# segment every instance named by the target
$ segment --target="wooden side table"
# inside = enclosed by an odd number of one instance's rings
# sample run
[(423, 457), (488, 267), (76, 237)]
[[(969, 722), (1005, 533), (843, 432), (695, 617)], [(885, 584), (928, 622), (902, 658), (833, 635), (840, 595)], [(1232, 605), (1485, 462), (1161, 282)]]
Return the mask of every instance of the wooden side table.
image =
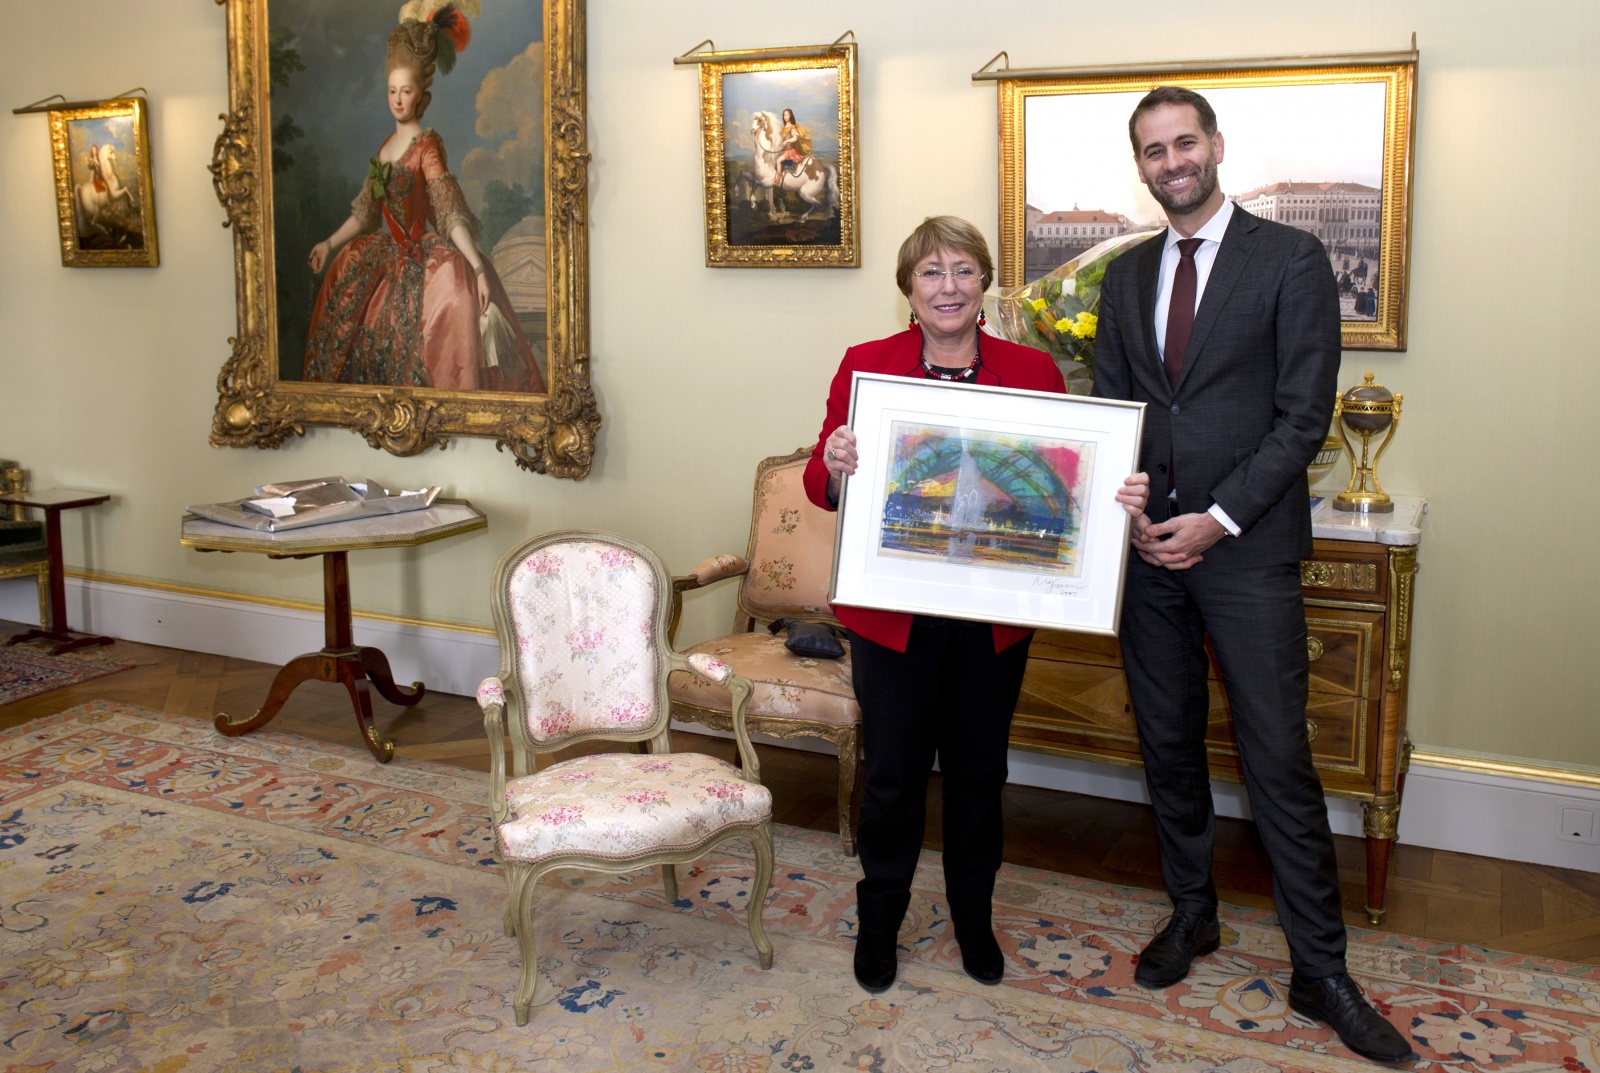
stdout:
[(37, 491), (27, 491), (0, 495), (0, 504), (40, 509), (44, 512), (49, 574), (48, 622), (10, 638), (8, 645), (39, 638), (57, 641), (53, 653), (57, 655), (84, 647), (114, 644), (116, 639), (103, 636), (73, 636), (67, 625), (60, 514), (65, 510), (96, 505), (109, 500), (110, 494), (63, 488), (51, 488)]
[(237, 736), (262, 727), (272, 720), (299, 684), (313, 680), (342, 683), (349, 692), (359, 730), (370, 752), (381, 762), (392, 760), (394, 745), (374, 727), (369, 681), (387, 701), (407, 708), (418, 703), (426, 693), (424, 684), (416, 681), (408, 690), (395, 684), (387, 657), (376, 647), (354, 645), (347, 556), (350, 551), (415, 546), (487, 526), (486, 516), (466, 501), (438, 499), (428, 509), (300, 528), (275, 533), (241, 528), (187, 514), (182, 521), (181, 545), (205, 552), (255, 551), (276, 559), (323, 557), (325, 640), (322, 650), (297, 656), (280, 669), (261, 708), (252, 716), (238, 721), (219, 711), (214, 718), (214, 727), (225, 736)]

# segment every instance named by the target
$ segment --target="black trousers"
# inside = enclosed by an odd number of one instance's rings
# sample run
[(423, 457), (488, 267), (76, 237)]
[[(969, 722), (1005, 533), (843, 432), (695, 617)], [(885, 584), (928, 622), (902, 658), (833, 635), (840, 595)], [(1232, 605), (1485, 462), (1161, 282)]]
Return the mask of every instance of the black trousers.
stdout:
[(1003, 834), (1000, 796), (1006, 781), (1009, 728), (1026, 666), (1029, 643), (1026, 639), (996, 654), (990, 625), (918, 615), (914, 621), (907, 650), (902, 654), (851, 632), (854, 683), (863, 718), (864, 780), (858, 846), (863, 878), (857, 885), (861, 930), (895, 935), (909, 903), (912, 879), (923, 840), (928, 779), (936, 756), (942, 776), (944, 878), (952, 921), (961, 930), (988, 928), (995, 876), (1001, 863)]
[(1130, 558), (1120, 634), (1130, 696), (1140, 736), (1149, 791), (1156, 814), (1163, 875), (1176, 910), (1207, 915), (1216, 912), (1217, 898), (1211, 875), (1214, 817), (1204, 740), (1208, 719), (1206, 634), (1216, 651), (1233, 719), (1252, 814), (1269, 857), (1278, 912), (1296, 970), (1315, 978), (1344, 970), (1346, 943), (1333, 842), (1323, 792), (1313, 767), (1305, 723), (1309, 673), (1307, 634), (1298, 563), (1252, 568), (1216, 568), (1207, 563), (1189, 571), (1166, 571)]

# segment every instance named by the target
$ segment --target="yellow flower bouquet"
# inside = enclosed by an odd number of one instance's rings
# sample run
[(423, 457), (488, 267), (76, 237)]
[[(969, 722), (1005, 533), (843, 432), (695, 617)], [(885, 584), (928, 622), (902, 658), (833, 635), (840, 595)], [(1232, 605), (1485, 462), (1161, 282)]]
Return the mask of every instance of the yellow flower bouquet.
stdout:
[(1073, 394), (1087, 394), (1092, 386), (1093, 352), (1097, 330), (1101, 280), (1110, 261), (1158, 232), (1148, 230), (1114, 237), (1091, 248), (1055, 270), (1024, 286), (1002, 289), (995, 300), (996, 322), (1001, 335), (1012, 341), (1046, 351), (1056, 360)]

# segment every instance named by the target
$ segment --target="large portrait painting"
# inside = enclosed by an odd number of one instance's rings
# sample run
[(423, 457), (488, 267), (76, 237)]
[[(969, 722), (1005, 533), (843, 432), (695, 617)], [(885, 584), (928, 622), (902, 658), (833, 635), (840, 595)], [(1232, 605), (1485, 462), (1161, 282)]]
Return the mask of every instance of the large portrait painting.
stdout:
[(729, 59), (700, 61), (707, 265), (714, 267), (858, 267), (856, 159), (855, 43), (830, 46), (825, 55), (799, 58)]
[(598, 419), (588, 375), (585, 107), (582, 0), (228, 0), (231, 105), (212, 169), (236, 236), (240, 334), (221, 378), (213, 444), (274, 447), (309, 425), (348, 426), (395, 455), (416, 454), (458, 435), (491, 436), (525, 468), (579, 479), (589, 471)]
[(1195, 63), (1178, 73), (1137, 71), (1048, 79), (1000, 79), (1002, 215), (1002, 284), (1012, 286), (1035, 280), (1109, 238), (1167, 225), (1162, 210), (1139, 179), (1127, 133), (1128, 118), (1141, 97), (1159, 83), (1181, 85), (1204, 94), (1216, 112), (1226, 151), (1217, 176), (1228, 198), (1255, 215), (1307, 231), (1321, 240), (1339, 287), (1343, 344), (1348, 349), (1404, 349), (1406, 315), (1415, 61), (1409, 62), (1233, 70)]
[(63, 265), (72, 267), (159, 266), (159, 257), (145, 100), (132, 97), (50, 111), (49, 118)]
[(857, 436), (859, 464), (842, 488), (830, 601), (863, 607), (1103, 634), (1117, 632), (1130, 520), (1115, 499), (1116, 489), (1135, 466), (1145, 404), (859, 373), (853, 379), (849, 424)]

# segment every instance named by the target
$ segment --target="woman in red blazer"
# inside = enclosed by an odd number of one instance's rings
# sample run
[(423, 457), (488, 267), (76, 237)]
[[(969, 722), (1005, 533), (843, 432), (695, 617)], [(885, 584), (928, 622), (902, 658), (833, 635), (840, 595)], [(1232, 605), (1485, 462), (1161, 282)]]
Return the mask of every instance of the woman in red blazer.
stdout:
[[(864, 784), (859, 834), (858, 931), (853, 970), (862, 988), (877, 994), (895, 982), (898, 930), (909, 904), (911, 883), (922, 841), (927, 780), (936, 758), (942, 772), (944, 872), (951, 921), (968, 975), (985, 984), (999, 983), (1005, 963), (991, 926), (991, 901), (1002, 848), (1001, 794), (1007, 779), (1009, 725), (1021, 687), (1032, 630), (835, 604), (834, 613), (849, 631), (855, 690), (863, 716)], [(859, 371), (1065, 393), (1063, 377), (1048, 354), (998, 339), (980, 331), (983, 293), (992, 279), (993, 263), (982, 235), (968, 222), (945, 215), (928, 218), (902, 243), (895, 277), (913, 310), (910, 330), (848, 349), (832, 383), (824, 424), (804, 478), (808, 498), (824, 509), (836, 509), (841, 478), (856, 469), (856, 439), (846, 424), (853, 373)], [(1140, 475), (1125, 483), (1117, 497), (1136, 517), (1143, 512), (1147, 483)]]

